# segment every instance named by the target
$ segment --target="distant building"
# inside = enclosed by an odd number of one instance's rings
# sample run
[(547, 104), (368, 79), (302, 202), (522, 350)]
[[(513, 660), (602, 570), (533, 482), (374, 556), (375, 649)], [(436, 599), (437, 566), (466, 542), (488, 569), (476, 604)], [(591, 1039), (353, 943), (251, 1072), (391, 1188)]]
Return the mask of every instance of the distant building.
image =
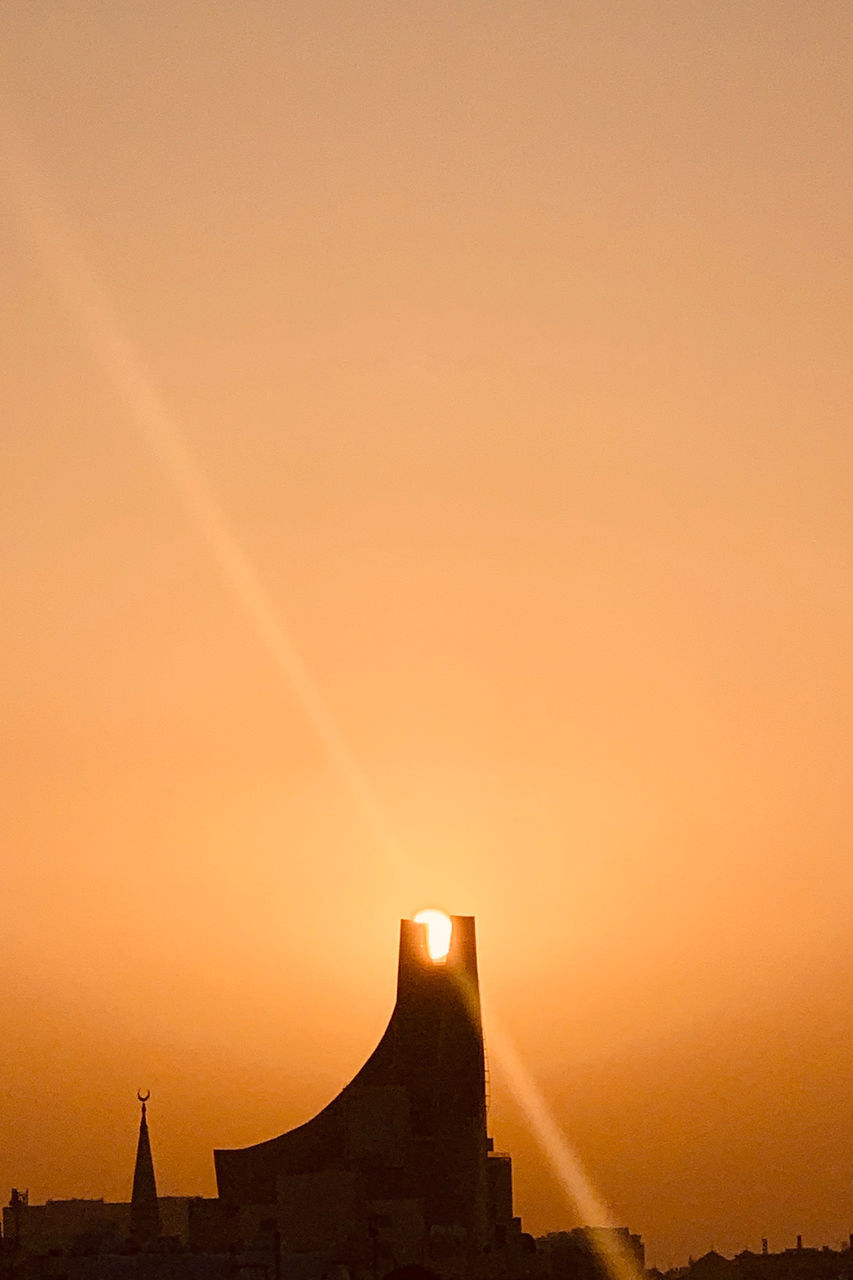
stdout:
[(642, 1277), (645, 1272), (645, 1251), (641, 1235), (630, 1233), (627, 1228), (579, 1227), (569, 1231), (553, 1232), (537, 1239), (536, 1246), (542, 1262), (542, 1272), (550, 1280), (624, 1280), (631, 1276)]
[(762, 1242), (761, 1253), (745, 1250), (729, 1260), (714, 1250), (691, 1262), (689, 1266), (665, 1273), (666, 1280), (853, 1280), (853, 1234), (845, 1245), (836, 1250), (826, 1246), (818, 1248), (804, 1248), (801, 1235), (797, 1237), (797, 1246), (774, 1253), (769, 1252), (766, 1240)]
[[(3, 1208), (3, 1241), (7, 1252), (15, 1251), (18, 1258), (59, 1252), (80, 1256), (101, 1253), (110, 1254), (125, 1251), (137, 1251), (151, 1243), (150, 1239), (144, 1242), (134, 1238), (130, 1202), (109, 1202), (99, 1199), (48, 1200), (45, 1204), (30, 1205), (26, 1194), (13, 1190), (9, 1205)], [(174, 1242), (178, 1245), (189, 1245), (197, 1197), (160, 1197), (157, 1203), (162, 1228), (154, 1239)]]

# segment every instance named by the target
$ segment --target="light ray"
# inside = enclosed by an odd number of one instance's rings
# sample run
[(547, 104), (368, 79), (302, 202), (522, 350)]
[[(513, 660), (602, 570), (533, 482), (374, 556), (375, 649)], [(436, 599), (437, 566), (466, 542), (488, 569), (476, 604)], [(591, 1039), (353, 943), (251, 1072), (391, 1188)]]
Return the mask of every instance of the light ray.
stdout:
[[(613, 1215), (555, 1117), (536, 1081), (525, 1066), (509, 1035), (490, 1009), (487, 1018), (476, 985), (466, 973), (456, 973), (456, 983), (473, 1021), (483, 1021), (488, 1030), (489, 1057), (503, 1077), (518, 1108), (524, 1116), (530, 1131), (568, 1202), (584, 1225), (593, 1229), (588, 1241), (612, 1280), (644, 1280), (644, 1274), (627, 1243), (616, 1234)], [(606, 1228), (596, 1235), (595, 1228)]]
[(627, 1244), (612, 1231), (616, 1225), (609, 1207), (597, 1191), (582, 1162), (556, 1120), (537, 1083), (525, 1066), (506, 1032), (490, 1012), (488, 1024), (490, 1056), (504, 1076), (516, 1103), (524, 1116), (553, 1174), (584, 1225), (610, 1229), (597, 1235), (593, 1232), (590, 1237), (590, 1243), (613, 1280), (642, 1280), (642, 1271)]
[[(4, 173), (27, 237), (43, 263), (44, 271), (72, 318), (80, 325), (93, 358), (123, 402), (131, 422), (156, 459), (186, 517), (209, 548), (232, 595), (266, 653), (281, 686), (298, 703), (343, 784), (362, 815), (389, 871), (397, 877), (411, 856), (394, 833), (354, 753), (297, 648), (290, 631), (246, 551), (234, 533), (186, 440), (175, 414), (161, 396), (137, 349), (122, 329), (103, 290), (98, 285), (70, 231), (69, 225), (18, 141), (6, 134)], [(492, 1057), (503, 1073), (561, 1187), (584, 1221), (591, 1225), (612, 1226), (611, 1216), (505, 1033), (489, 1018)], [(593, 1241), (614, 1280), (638, 1280), (639, 1271), (633, 1258), (613, 1240)]]
[(402, 847), (346, 738), (297, 647), (289, 629), (253, 563), (229, 523), (187, 441), (178, 419), (158, 390), (138, 350), (121, 327), (107, 297), (95, 279), (72, 234), (70, 226), (20, 142), (7, 131), (4, 140), (4, 174), (26, 234), (41, 261), (44, 272), (69, 313), (82, 330), (91, 355), (120, 398), (134, 427), (150, 450), (191, 525), (207, 545), (232, 596), (264, 649), (280, 685), (298, 703), (349, 795), (359, 809), (389, 871), (397, 877), (412, 855)]

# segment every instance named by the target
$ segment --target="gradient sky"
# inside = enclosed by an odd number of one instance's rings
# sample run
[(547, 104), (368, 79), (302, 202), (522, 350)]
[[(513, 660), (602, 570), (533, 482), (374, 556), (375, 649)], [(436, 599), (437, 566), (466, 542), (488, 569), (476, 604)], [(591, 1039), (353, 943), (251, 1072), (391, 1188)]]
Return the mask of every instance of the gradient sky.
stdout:
[[(837, 1243), (851, 1230), (853, 576), (850, 275), (853, 41), (849, 3), (730, 0), (468, 2), (5, 0), (0, 17), (0, 109), (7, 156), (0, 185), (2, 557), (0, 1195), (129, 1197), (139, 1086), (151, 1088), (150, 1125), (161, 1194), (213, 1193), (212, 1147), (250, 1144), (308, 1118), (349, 1079), (376, 1042), (393, 1004), (398, 918), (428, 904), (478, 916), (483, 999), (495, 1012), (616, 1217), (644, 1235), (651, 1260), (667, 1266), (709, 1249)], [(576, 1223), (493, 1054), (490, 1127), (515, 1158), (517, 1208), (535, 1233)], [(284, 627), (309, 673), (297, 692)]]

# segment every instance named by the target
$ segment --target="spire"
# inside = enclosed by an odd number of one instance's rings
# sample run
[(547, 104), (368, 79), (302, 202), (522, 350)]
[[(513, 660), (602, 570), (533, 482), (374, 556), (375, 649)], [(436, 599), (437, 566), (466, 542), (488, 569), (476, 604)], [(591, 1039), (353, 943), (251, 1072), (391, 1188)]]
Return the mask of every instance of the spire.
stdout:
[(139, 1244), (158, 1237), (160, 1231), (160, 1221), (155, 1178), (146, 1115), (146, 1103), (151, 1094), (149, 1090), (144, 1094), (140, 1091), (137, 1096), (142, 1105), (137, 1151), (131, 1199), (130, 1218), (131, 1235)]

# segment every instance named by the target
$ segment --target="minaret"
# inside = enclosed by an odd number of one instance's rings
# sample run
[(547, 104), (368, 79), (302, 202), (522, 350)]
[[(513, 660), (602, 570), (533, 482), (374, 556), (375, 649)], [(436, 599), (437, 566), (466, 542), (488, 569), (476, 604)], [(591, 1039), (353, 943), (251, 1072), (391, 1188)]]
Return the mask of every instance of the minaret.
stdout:
[(131, 1237), (140, 1244), (150, 1241), (160, 1235), (160, 1220), (155, 1179), (146, 1114), (146, 1103), (150, 1096), (150, 1090), (144, 1094), (140, 1091), (137, 1096), (142, 1105), (137, 1151), (132, 1190), (130, 1212), (130, 1223)]

